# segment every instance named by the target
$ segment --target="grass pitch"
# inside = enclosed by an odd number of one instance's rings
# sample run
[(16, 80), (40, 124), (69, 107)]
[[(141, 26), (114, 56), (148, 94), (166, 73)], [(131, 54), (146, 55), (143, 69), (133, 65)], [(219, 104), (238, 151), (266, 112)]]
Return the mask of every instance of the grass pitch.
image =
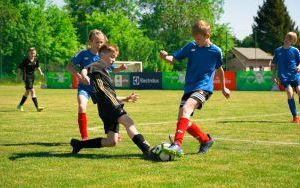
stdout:
[[(300, 124), (290, 123), (292, 119), (287, 104), (285, 93), (281, 92), (243, 92), (233, 91), (230, 100), (226, 100), (217, 90), (201, 111), (196, 111), (193, 118), (202, 128), (205, 132), (209, 133), (217, 140), (207, 155), (200, 156), (195, 154), (199, 146), (196, 140), (186, 134), (183, 147), (186, 154), (182, 159), (167, 163), (146, 161), (140, 158), (141, 153), (125, 133), (125, 129), (121, 126), (122, 142), (114, 148), (84, 149), (77, 155), (70, 154), (71, 149), (69, 142), (71, 138), (78, 138), (76, 90), (42, 89), (37, 89), (39, 104), (47, 108), (42, 112), (36, 112), (30, 97), (25, 104), (25, 112), (17, 112), (16, 107), (25, 89), (21, 86), (0, 86), (0, 187), (300, 187)], [(134, 120), (139, 130), (153, 146), (163, 141), (168, 141), (168, 134), (174, 134), (178, 106), (182, 91), (142, 91), (136, 91), (140, 96), (140, 100), (134, 104), (126, 104), (125, 109)], [(102, 124), (97, 115), (96, 106), (90, 102), (88, 106), (89, 138), (104, 136)], [(127, 95), (132, 91), (120, 90), (119, 95)], [(300, 105), (297, 105), (299, 111)]]

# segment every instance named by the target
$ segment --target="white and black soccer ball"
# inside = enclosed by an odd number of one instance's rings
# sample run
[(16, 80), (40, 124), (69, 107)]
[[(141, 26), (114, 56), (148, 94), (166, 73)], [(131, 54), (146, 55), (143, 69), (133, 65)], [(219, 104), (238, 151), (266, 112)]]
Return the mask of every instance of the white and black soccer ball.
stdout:
[(171, 155), (167, 153), (162, 149), (165, 148), (166, 148), (170, 146), (172, 144), (168, 143), (162, 143), (158, 145), (154, 147), (153, 146), (152, 152), (157, 155), (160, 160), (164, 162), (171, 161), (172, 161), (176, 158), (175, 157), (174, 155)]

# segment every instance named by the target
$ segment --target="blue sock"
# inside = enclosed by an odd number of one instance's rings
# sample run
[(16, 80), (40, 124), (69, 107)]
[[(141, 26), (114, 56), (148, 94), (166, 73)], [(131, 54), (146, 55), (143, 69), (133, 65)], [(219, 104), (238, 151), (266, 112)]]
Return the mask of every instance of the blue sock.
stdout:
[(294, 99), (288, 99), (288, 104), (291, 112), (293, 116), (293, 117), (297, 116), (297, 111)]

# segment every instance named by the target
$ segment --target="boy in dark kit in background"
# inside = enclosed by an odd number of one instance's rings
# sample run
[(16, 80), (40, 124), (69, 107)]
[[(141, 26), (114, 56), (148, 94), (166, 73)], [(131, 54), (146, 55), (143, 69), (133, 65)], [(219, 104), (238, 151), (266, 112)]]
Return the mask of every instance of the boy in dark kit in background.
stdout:
[[(24, 111), (24, 107), (23, 106), (29, 94), (30, 93), (32, 97), (32, 101), (33, 101), (37, 111), (39, 112), (43, 110), (44, 108), (38, 106), (38, 103), (35, 90), (33, 87), (35, 76), (34, 77), (34, 72), (36, 69), (39, 70), (40, 75), (43, 76), (44, 76), (44, 74), (40, 68), (39, 66), (39, 62), (36, 57), (36, 49), (32, 47), (33, 48), (29, 48), (28, 53), (28, 57), (24, 59), (20, 65), (19, 64), (19, 68), (22, 72), (23, 80), (25, 84), (25, 88), (26, 90), (18, 106), (17, 107), (18, 110), (23, 111)], [(20, 70), (19, 73), (20, 75)]]

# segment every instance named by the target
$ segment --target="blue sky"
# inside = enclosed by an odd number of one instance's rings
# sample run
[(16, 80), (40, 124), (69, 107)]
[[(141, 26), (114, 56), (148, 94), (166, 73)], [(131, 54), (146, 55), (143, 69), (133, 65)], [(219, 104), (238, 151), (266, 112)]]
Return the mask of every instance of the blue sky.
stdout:
[[(220, 23), (229, 23), (235, 36), (239, 39), (243, 39), (245, 36), (249, 35), (252, 31), (252, 25), (254, 21), (253, 17), (256, 16), (259, 6), (263, 4), (264, 0), (225, 0), (224, 11), (224, 13), (220, 21)], [(300, 0), (285, 0), (285, 5), (287, 6), (287, 10), (288, 10), (291, 17), (298, 27), (300, 30)], [(62, 0), (51, 0), (59, 6), (62, 6), (65, 2)]]

